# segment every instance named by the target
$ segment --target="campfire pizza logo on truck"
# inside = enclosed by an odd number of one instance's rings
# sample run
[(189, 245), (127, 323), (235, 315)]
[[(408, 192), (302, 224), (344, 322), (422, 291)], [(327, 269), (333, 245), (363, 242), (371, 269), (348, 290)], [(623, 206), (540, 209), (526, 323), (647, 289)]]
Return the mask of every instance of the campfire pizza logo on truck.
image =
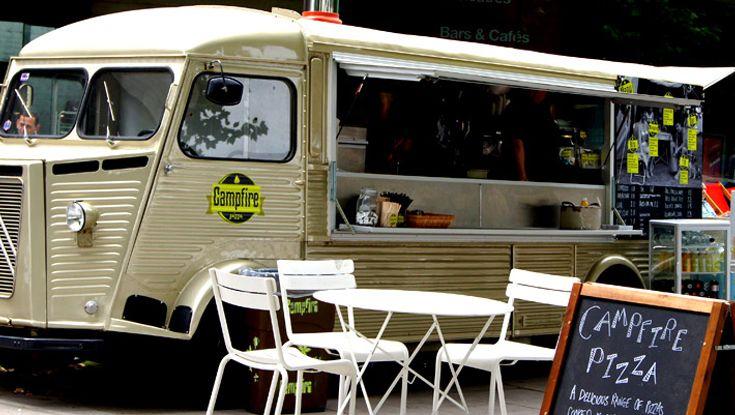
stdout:
[(209, 203), (209, 209), (207, 213), (211, 214), (216, 213), (226, 222), (234, 224), (238, 224), (246, 222), (254, 215), (263, 215), (263, 205), (264, 199), (261, 194), (261, 188), (254, 183), (248, 176), (240, 173), (232, 173), (225, 176), (216, 183), (212, 185), (212, 189), (211, 193), (208, 197)]

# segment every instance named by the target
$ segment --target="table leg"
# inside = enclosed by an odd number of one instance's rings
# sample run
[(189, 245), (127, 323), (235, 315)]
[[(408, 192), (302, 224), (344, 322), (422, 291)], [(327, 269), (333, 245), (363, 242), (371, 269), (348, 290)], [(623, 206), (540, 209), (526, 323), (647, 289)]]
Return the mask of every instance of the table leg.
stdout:
[[(452, 383), (456, 381), (457, 390), (459, 395), (463, 410), (469, 415), (469, 412), (467, 404), (459, 383), (458, 378), (459, 371), (461, 371), (461, 367), (455, 371), (454, 365), (450, 364), (448, 365), (452, 376), (450, 382), (445, 391), (446, 396), (451, 389)], [(434, 314), (433, 316), (434, 324), (437, 328), (437, 334), (443, 349), (447, 356), (447, 360), (450, 361), (448, 356), (448, 352), (446, 349), (446, 343), (437, 318)], [(442, 397), (439, 402), (436, 409), (437, 411), (442, 402), (444, 398)], [(435, 390), (436, 389), (440, 388), (440, 385), (434, 385)]]
[[(404, 363), (397, 361), (402, 367), (401, 371), (398, 376), (394, 379), (390, 386), (377, 405), (373, 408), (371, 407), (362, 378), (366, 369), (376, 350), (380, 350), (386, 353), (389, 353), (379, 347), (379, 343), (390, 320), (392, 313), (388, 314), (376, 337), (373, 339), (366, 337), (355, 328), (345, 322), (340, 310), (338, 314), (341, 326), (344, 332), (353, 332), (361, 338), (374, 343), (374, 347), (362, 367), (358, 374), (358, 379), (371, 415), (378, 413), (380, 409), (388, 397), (395, 387), (399, 379), (402, 379), (406, 388), (402, 388), (400, 414), (405, 415), (407, 398), (406, 394), (407, 384), (407, 377), (410, 372), (424, 382), (433, 387), (433, 383), (431, 382), (414, 370), (410, 368), (410, 364), (433, 332), (436, 328), (433, 323), (422, 338), (413, 352)], [(449, 396), (449, 400), (458, 405), (461, 405)], [(352, 353), (353, 362), (357, 362), (353, 352)], [(343, 402), (340, 408), (344, 407), (347, 402)]]
[[(435, 324), (432, 324), (407, 360), (403, 363), (398, 362), (402, 367), (401, 371), (397, 377), (393, 381), (379, 403), (375, 407), (376, 412), (381, 408), (387, 398), (395, 387), (399, 379), (403, 378), (404, 382), (407, 383), (407, 376), (409, 372), (415, 372), (410, 368), (410, 364), (417, 355), (421, 348), (428, 339), (435, 328)], [(401, 414), (405, 414), (405, 399), (403, 399), (405, 387), (402, 392), (402, 403), (401, 401), (402, 410)]]
[[(374, 345), (367, 358), (360, 369), (360, 367), (354, 353), (354, 348), (350, 346), (350, 353), (358, 373), (356, 380), (357, 383), (352, 386), (355, 387), (359, 384), (370, 415), (374, 415), (377, 411), (377, 409), (374, 411), (370, 402), (362, 377), (374, 355), (375, 351), (379, 349), (379, 341), (382, 337), (385, 330), (392, 317), (393, 313), (389, 311), (374, 341)], [(356, 328), (345, 322), (340, 307), (336, 307), (341, 326), (344, 333), (354, 332), (356, 335), (369, 341), (371, 341), (361, 334)], [(348, 399), (346, 399), (340, 407), (340, 411), (346, 406)], [(352, 341), (348, 336), (348, 341)]]
[[(433, 388), (434, 387), (434, 383), (423, 376), (415, 370), (410, 367), (411, 363), (415, 358), (432, 333), (437, 329), (436, 324), (432, 323), (432, 324), (407, 360), (402, 365), (404, 371), (405, 369), (405, 375), (412, 374), (417, 378)], [(375, 413), (379, 413), (378, 412), (388, 397), (395, 387), (399, 379), (404, 376), (404, 372), (401, 372), (393, 381), (379, 403), (375, 407)], [(439, 390), (439, 393), (442, 393), (447, 400), (462, 408), (462, 404), (454, 399), (446, 395), (447, 394)], [(365, 337), (360, 334), (360, 336), (371, 342), (372, 340)]]
[[(441, 396), (433, 413), (436, 414), (444, 399), (448, 399), (453, 400), (449, 397), (449, 393), (454, 383), (456, 383), (462, 404), (462, 409), (466, 412), (468, 412), (468, 408), (460, 387), (459, 382), (457, 377), (465, 365), (469, 357), (486, 333), (495, 317), (491, 315), (486, 322), (478, 336), (474, 340), (469, 349), (455, 371), (452, 363), (449, 363), (450, 370), (452, 373), (452, 378), (443, 392), (441, 392)], [(439, 327), (437, 330), (447, 362), (451, 362), (444, 338)], [(438, 321), (435, 315), (433, 316), (437, 325), (438, 327)], [(436, 385), (434, 386), (438, 388), (440, 386)]]
[[(363, 339), (374, 343), (373, 348), (360, 369), (354, 351), (351, 351), (352, 359), (356, 367), (359, 371), (355, 381), (359, 383), (370, 415), (377, 414), (400, 379), (407, 383), (406, 374), (410, 373), (434, 389), (434, 393), (438, 394), (440, 398), (436, 407), (431, 414), (436, 414), (441, 403), (446, 399), (458, 406), (468, 413), (468, 407), (457, 378), (473, 350), (488, 330), (495, 316), (490, 316), (480, 333), (474, 340), (468, 352), (456, 370), (451, 363), (452, 379), (443, 392), (440, 385), (436, 385), (410, 367), (411, 363), (435, 329), (449, 361), (445, 340), (436, 316), (432, 316), (434, 321), (407, 360), (403, 363), (397, 361), (402, 367), (401, 372), (395, 378), (386, 392), (376, 406), (372, 408), (362, 377), (374, 355), (375, 351), (380, 350), (389, 353), (379, 347), (379, 343), (392, 316), (392, 312), (388, 313), (376, 337), (372, 339), (365, 336), (354, 327), (345, 322), (340, 307), (337, 307), (338, 315), (343, 332), (347, 333), (351, 332)], [(455, 382), (461, 401), (461, 403), (449, 396), (449, 392)], [(406, 407), (405, 387), (402, 391), (400, 414), (405, 415)], [(345, 399), (340, 406), (339, 411), (344, 409), (350, 399)]]

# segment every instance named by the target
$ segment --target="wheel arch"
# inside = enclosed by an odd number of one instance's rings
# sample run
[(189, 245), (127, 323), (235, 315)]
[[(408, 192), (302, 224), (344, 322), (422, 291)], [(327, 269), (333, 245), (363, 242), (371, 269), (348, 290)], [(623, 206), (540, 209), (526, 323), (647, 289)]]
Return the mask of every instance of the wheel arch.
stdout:
[[(196, 272), (183, 289), (178, 297), (174, 306), (174, 313), (177, 309), (190, 310), (190, 319), (189, 323), (178, 327), (176, 331), (184, 332), (192, 337), (197, 330), (208, 305), (212, 302), (213, 298), (211, 280), (209, 274), (209, 269), (213, 267), (229, 272), (233, 272), (241, 268), (248, 266), (258, 268), (264, 266), (261, 263), (250, 260), (230, 260), (208, 266)], [(173, 326), (173, 321), (169, 321), (169, 327)], [(171, 320), (175, 317), (172, 315)]]
[(621, 255), (608, 255), (597, 260), (590, 269), (584, 279), (585, 282), (596, 282), (615, 285), (637, 288), (646, 288), (647, 286), (641, 273), (633, 262), (629, 259)]

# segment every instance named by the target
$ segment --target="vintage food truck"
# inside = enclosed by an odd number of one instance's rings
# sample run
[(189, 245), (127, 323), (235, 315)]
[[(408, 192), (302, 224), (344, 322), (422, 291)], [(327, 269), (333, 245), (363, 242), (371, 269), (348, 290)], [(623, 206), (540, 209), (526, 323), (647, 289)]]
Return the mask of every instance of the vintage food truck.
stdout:
[[(102, 16), (63, 27), (32, 41), (11, 61), (2, 90), (0, 134), (0, 347), (32, 350), (48, 348), (80, 350), (97, 345), (111, 332), (189, 340), (196, 334), (212, 300), (207, 271), (211, 266), (233, 270), (272, 268), (277, 259), (353, 258), (359, 286), (406, 288), (456, 292), (502, 299), (511, 267), (642, 287), (647, 270), (647, 244), (638, 231), (618, 227), (576, 230), (558, 229), (558, 207), (562, 201), (599, 203), (602, 224), (613, 224), (614, 197), (615, 108), (624, 105), (699, 106), (702, 94), (665, 96), (632, 89), (637, 80), (658, 80), (700, 91), (733, 72), (727, 68), (665, 68), (564, 57), (465, 42), (396, 34), (301, 18), (297, 13), (280, 10), (265, 12), (241, 8), (198, 6), (141, 10)], [(357, 226), (352, 201), (365, 187), (388, 193), (404, 193), (412, 208), (454, 217), (447, 228)], [(512, 335), (522, 337), (558, 332), (561, 313), (522, 303), (514, 315)], [(416, 341), (423, 329), (415, 316), (401, 316), (389, 330), (390, 337)], [(447, 338), (463, 339), (475, 333), (479, 322), (465, 319), (445, 324)], [(517, 138), (521, 127), (540, 126), (563, 134), (547, 140)], [(357, 320), (368, 331), (378, 326), (379, 317), (365, 312)]]

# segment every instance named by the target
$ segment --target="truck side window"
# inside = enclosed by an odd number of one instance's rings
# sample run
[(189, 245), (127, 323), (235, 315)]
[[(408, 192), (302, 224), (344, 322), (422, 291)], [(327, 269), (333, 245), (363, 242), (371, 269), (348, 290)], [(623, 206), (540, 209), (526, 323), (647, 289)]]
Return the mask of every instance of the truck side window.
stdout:
[(79, 126), (80, 136), (84, 138), (101, 139), (105, 138), (137, 140), (144, 140), (151, 137), (158, 129), (161, 122), (170, 85), (173, 81), (173, 76), (169, 69), (152, 68), (154, 69), (107, 69), (97, 72), (92, 79)]
[(179, 134), (179, 143), (182, 150), (187, 156), (196, 158), (285, 162), (291, 159), (294, 153), (296, 133), (295, 122), (295, 91), (291, 82), (286, 79), (227, 75), (243, 84), (243, 96), (238, 104), (230, 106), (219, 105), (206, 98), (205, 93), (209, 79), (221, 74), (203, 73), (195, 79)]
[(66, 136), (74, 127), (85, 87), (86, 81), (86, 73), (82, 70), (71, 70), (61, 69), (47, 70), (24, 70), (16, 74), (6, 93), (6, 102), (0, 123), (0, 135), (7, 137), (35, 137), (58, 138)]

